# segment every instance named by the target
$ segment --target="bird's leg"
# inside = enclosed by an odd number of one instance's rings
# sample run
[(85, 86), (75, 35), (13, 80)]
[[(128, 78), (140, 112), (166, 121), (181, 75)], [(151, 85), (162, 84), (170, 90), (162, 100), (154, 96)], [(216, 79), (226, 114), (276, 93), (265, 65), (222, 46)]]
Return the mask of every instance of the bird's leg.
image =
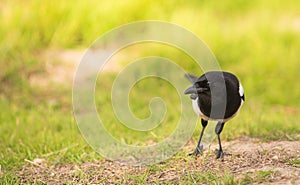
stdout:
[(218, 158), (222, 158), (222, 160), (224, 156), (224, 152), (223, 152), (220, 138), (220, 134), (222, 131), (225, 123), (223, 122), (218, 122), (215, 129), (215, 133), (217, 134), (219, 146), (219, 150), (216, 150), (217, 154), (216, 156), (217, 160)]
[(200, 134), (200, 138), (199, 138), (197, 146), (193, 153), (188, 154), (190, 155), (194, 155), (196, 156), (201, 153), (202, 153), (203, 149), (203, 145), (201, 145), (201, 142), (204, 131), (207, 125), (208, 121), (201, 119), (202, 129), (201, 133)]

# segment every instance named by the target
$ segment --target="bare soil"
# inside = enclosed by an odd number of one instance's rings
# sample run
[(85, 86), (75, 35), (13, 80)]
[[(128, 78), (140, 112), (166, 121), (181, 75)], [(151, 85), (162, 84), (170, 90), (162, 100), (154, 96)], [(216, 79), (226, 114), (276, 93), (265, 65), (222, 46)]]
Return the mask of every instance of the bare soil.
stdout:
[[(46, 50), (46, 51), (39, 53), (40, 62), (45, 64), (45, 73), (41, 74), (32, 75), (30, 78), (30, 84), (33, 86), (40, 86), (45, 87), (52, 83), (63, 84), (69, 86), (73, 86), (73, 79), (76, 74), (77, 67), (78, 67), (82, 59), (85, 55), (85, 50)], [(120, 70), (120, 65), (118, 61), (123, 57), (119, 55), (115, 55), (106, 63), (101, 71), (108, 72), (114, 72)], [(93, 62), (96, 62), (92, 60), (90, 66), (85, 66), (88, 74), (90, 68), (94, 68)]]
[[(215, 153), (206, 151), (200, 157), (175, 156), (168, 160), (161, 163), (146, 167), (147, 166), (134, 167), (121, 164), (106, 160), (77, 164), (71, 164), (47, 165), (47, 159), (37, 159), (33, 161), (27, 160), (28, 164), (25, 165), (22, 170), (14, 172), (18, 175), (21, 183), (32, 183), (36, 182), (48, 184), (63, 184), (71, 182), (75, 184), (111, 184), (116, 182), (130, 184), (139, 184), (135, 177), (143, 178), (143, 182), (148, 184), (159, 183), (165, 183), (178, 184), (189, 175), (191, 177), (206, 173), (214, 174), (221, 178), (227, 175), (234, 175), (234, 183), (247, 184), (300, 184), (300, 141), (281, 141), (263, 142), (256, 139), (244, 138), (228, 142), (224, 142), (223, 147), (225, 152), (228, 152), (232, 155), (226, 155), (224, 161), (215, 159)], [(194, 148), (194, 143), (190, 142), (183, 150), (188, 154)], [(207, 182), (202, 182), (198, 179), (194, 179), (196, 184), (206, 184)], [(213, 145), (210, 149), (215, 149), (218, 145)]]

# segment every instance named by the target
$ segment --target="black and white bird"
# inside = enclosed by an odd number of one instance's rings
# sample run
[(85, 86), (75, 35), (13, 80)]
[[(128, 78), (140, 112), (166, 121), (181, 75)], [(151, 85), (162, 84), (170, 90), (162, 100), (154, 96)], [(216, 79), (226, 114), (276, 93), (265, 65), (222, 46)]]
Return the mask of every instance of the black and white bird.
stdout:
[(184, 91), (185, 94), (190, 94), (190, 98), (192, 99), (192, 105), (195, 112), (201, 119), (202, 126), (202, 130), (200, 136), (197, 146), (194, 152), (189, 155), (196, 155), (202, 153), (203, 147), (201, 144), (201, 140), (205, 129), (209, 120), (216, 121), (218, 122), (215, 129), (215, 132), (217, 135), (219, 146), (219, 150), (217, 150), (217, 158), (224, 158), (224, 152), (223, 152), (220, 138), (220, 134), (222, 131), (225, 123), (235, 116), (238, 112), (245, 100), (244, 91), (242, 86), (237, 77), (233, 74), (228, 72), (218, 71), (212, 71), (208, 72), (199, 77), (189, 74), (184, 75), (193, 85)]

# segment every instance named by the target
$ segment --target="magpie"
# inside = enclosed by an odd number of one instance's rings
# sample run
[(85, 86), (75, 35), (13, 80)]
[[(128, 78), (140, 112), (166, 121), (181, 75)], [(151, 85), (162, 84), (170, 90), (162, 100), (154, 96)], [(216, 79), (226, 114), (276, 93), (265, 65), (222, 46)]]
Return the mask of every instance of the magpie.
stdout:
[(202, 128), (196, 149), (189, 155), (194, 155), (196, 156), (203, 152), (203, 145), (201, 145), (201, 140), (205, 129), (207, 125), (209, 120), (218, 122), (215, 128), (215, 132), (217, 136), (218, 140), (219, 148), (216, 152), (216, 158), (223, 158), (224, 154), (221, 143), (220, 136), (223, 129), (225, 123), (235, 116), (238, 112), (245, 100), (244, 90), (242, 86), (237, 77), (233, 74), (228, 72), (220, 71), (209, 71), (199, 77), (189, 74), (185, 74), (185, 76), (193, 85), (185, 90), (184, 94), (190, 94), (194, 111), (201, 119)]

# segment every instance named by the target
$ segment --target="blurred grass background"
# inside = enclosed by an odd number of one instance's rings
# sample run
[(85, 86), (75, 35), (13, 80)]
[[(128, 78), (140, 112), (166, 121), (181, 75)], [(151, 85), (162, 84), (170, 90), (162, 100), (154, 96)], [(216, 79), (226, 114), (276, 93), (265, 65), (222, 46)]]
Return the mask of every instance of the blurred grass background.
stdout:
[[(268, 140), (287, 139), (291, 140), (296, 139), (300, 131), (300, 82), (300, 61), (299, 57), (300, 45), (300, 3), (296, 0), (287, 0), (283, 2), (278, 0), (250, 1), (235, 0), (231, 1), (158, 1), (132, 0), (109, 2), (111, 1), (61, 1), (57, 0), (49, 1), (30, 0), (26, 1), (14, 0), (0, 0), (0, 131), (0, 164), (3, 170), (12, 171), (21, 168), (24, 163), (24, 159), (33, 159), (37, 157), (46, 157), (52, 163), (78, 162), (100, 158), (83, 140), (77, 128), (72, 111), (72, 94), (70, 84), (65, 85), (52, 83), (46, 87), (32, 86), (29, 79), (35, 75), (44, 75), (46, 65), (40, 54), (48, 50), (85, 49), (102, 34), (117, 26), (139, 20), (160, 20), (169, 21), (184, 27), (195, 33), (206, 42), (216, 56), (223, 70), (230, 71), (236, 74), (242, 82), (246, 93), (246, 102), (238, 117), (231, 121), (222, 134), (223, 138), (229, 140), (244, 136), (257, 137)], [(149, 99), (141, 93), (146, 90), (150, 96), (154, 94), (163, 96), (166, 103), (171, 102), (177, 95), (167, 96), (166, 92), (172, 90), (171, 86), (159, 81), (152, 80), (150, 88), (142, 80), (132, 92), (131, 106), (141, 117), (149, 115), (148, 105)], [(137, 52), (143, 55), (150, 54), (175, 59), (181, 64), (185, 64), (187, 57), (181, 52), (152, 45), (140, 48)], [(133, 135), (124, 136), (124, 129), (115, 130), (117, 137), (125, 138), (127, 143), (138, 143)], [(104, 88), (110, 87), (116, 73), (107, 73), (104, 82)], [(100, 106), (109, 106), (109, 95), (96, 98)], [(169, 111), (167, 122), (173, 123), (178, 118), (177, 111)], [(107, 124), (115, 123), (112, 111), (107, 111)], [(192, 64), (184, 67), (191, 72), (199, 75), (203, 72), (194, 69)], [(154, 135), (163, 134), (162, 130)], [(161, 87), (153, 90), (152, 86)], [(194, 138), (198, 137), (197, 131)], [(131, 50), (137, 51), (137, 47)]]

